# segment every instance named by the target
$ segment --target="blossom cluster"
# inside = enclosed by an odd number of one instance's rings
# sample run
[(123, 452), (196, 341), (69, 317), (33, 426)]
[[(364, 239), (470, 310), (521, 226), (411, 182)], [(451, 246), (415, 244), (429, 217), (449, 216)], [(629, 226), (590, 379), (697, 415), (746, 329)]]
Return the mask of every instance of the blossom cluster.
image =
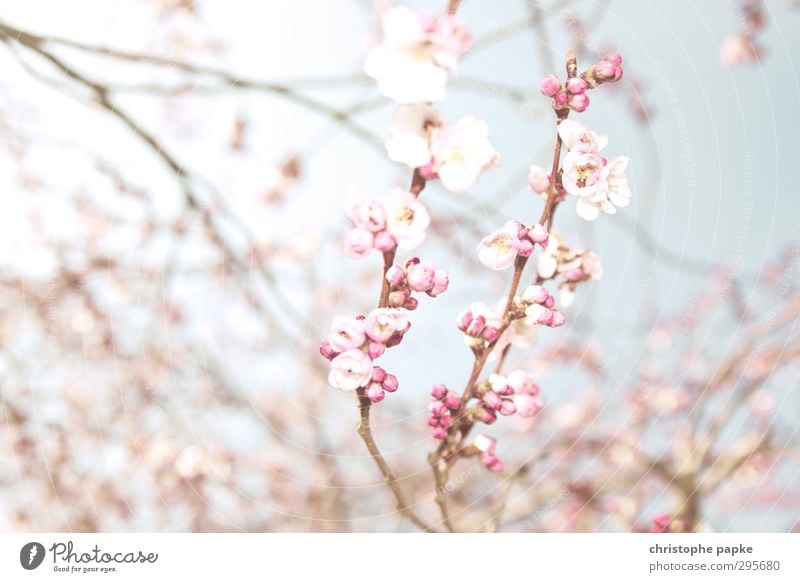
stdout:
[(387, 348), (398, 345), (412, 324), (400, 309), (379, 308), (372, 311), (366, 316), (352, 317), (340, 316), (333, 321), (328, 340), (323, 342), (320, 347), (320, 353), (330, 361), (331, 365), (328, 380), (332, 386), (344, 391), (352, 391), (362, 388), (367, 388), (366, 394), (374, 403), (384, 399), (384, 391), (392, 392), (396, 390), (398, 385), (396, 377), (373, 365), (373, 361), (382, 355)]
[(506, 377), (496, 373), (489, 376), (488, 380), (479, 387), (483, 405), (489, 410), (505, 416), (516, 414), (522, 417), (532, 417), (542, 409), (543, 403), (539, 395), (539, 388), (531, 375), (521, 370), (516, 370)]
[(440, 179), (445, 188), (453, 192), (465, 192), (473, 186), (481, 174), (499, 162), (499, 156), (490, 142), (486, 123), (473, 117), (466, 117), (451, 125), (444, 122), (437, 111), (429, 106), (401, 106), (395, 114), (389, 127), (386, 147), (389, 158), (414, 169), (419, 168), (421, 173), (427, 180)]
[(460, 396), (456, 393), (450, 390), (443, 384), (437, 384), (432, 387), (431, 394), (433, 401), (429, 406), (428, 424), (433, 430), (433, 437), (440, 440), (446, 438), (447, 434), (447, 429), (452, 425), (453, 419), (451, 413), (459, 408), (460, 404)]
[(412, 292), (424, 292), (433, 298), (447, 290), (449, 283), (449, 277), (446, 271), (434, 268), (431, 264), (421, 262), (420, 258), (412, 257), (406, 261), (403, 267), (393, 265), (386, 271), (386, 279), (389, 285), (389, 291), (388, 302), (391, 307), (402, 307), (409, 310), (417, 309), (418, 303), (416, 298), (412, 297)]
[(603, 83), (618, 81), (623, 76), (622, 57), (616, 53), (612, 53), (580, 75), (569, 79), (564, 83), (555, 75), (551, 74), (546, 76), (541, 83), (541, 92), (545, 95), (552, 98), (552, 105), (555, 110), (566, 110), (570, 109), (579, 112), (585, 111), (590, 104), (590, 100), (587, 94), (587, 90), (592, 89)]
[(446, 97), (446, 85), (450, 72), (457, 68), (458, 59), (471, 45), (472, 35), (463, 23), (453, 15), (445, 15), (437, 18), (428, 12), (416, 13), (406, 7), (395, 7), (385, 13), (382, 20), (383, 37), (381, 43), (370, 52), (365, 63), (365, 72), (377, 82), (378, 88), (384, 95), (401, 104), (441, 101)]
[(366, 256), (374, 249), (382, 253), (390, 252), (398, 247), (408, 249), (416, 248), (424, 239), (426, 231), (430, 224), (430, 217), (426, 207), (411, 193), (396, 187), (385, 200), (379, 201), (369, 198), (361, 199), (358, 192), (352, 191), (345, 205), (346, 214), (354, 227), (345, 235), (344, 244), (345, 253), (352, 258), (360, 258)]
[(600, 258), (593, 252), (588, 250), (571, 248), (564, 243), (558, 233), (551, 231), (550, 240), (544, 252), (539, 255), (537, 263), (537, 275), (544, 280), (559, 278), (561, 281), (559, 285), (559, 304), (563, 307), (567, 307), (571, 304), (577, 286), (581, 283), (602, 278), (603, 270)]
[(528, 257), (532, 254), (537, 243), (543, 248), (547, 246), (549, 238), (547, 230), (541, 225), (537, 223), (529, 228), (516, 221), (508, 221), (502, 228), (482, 239), (477, 248), (480, 261), (487, 267), (493, 270), (504, 270), (512, 266), (518, 256)]
[(564, 158), (561, 179), (564, 191), (578, 198), (576, 206), (578, 215), (587, 220), (594, 220), (601, 213), (614, 214), (617, 207), (626, 207), (629, 203), (632, 195), (625, 172), (629, 159), (623, 155), (610, 161), (598, 154), (608, 143), (607, 137), (597, 134), (578, 121), (566, 119), (560, 122), (558, 129), (559, 135), (568, 150)]

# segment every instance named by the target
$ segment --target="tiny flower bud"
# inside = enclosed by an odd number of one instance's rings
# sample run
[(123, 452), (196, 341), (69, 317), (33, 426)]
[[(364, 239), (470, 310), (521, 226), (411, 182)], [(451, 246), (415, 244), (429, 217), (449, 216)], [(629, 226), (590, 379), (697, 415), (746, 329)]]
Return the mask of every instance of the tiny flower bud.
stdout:
[(499, 410), (500, 414), (507, 416), (513, 415), (517, 410), (517, 409), (513, 401), (509, 400), (503, 400), (501, 406)]
[(454, 392), (450, 391), (444, 396), (443, 402), (447, 408), (451, 410), (455, 410), (459, 407), (460, 403), (460, 399), (459, 395)]
[(436, 270), (435, 273), (433, 287), (428, 293), (430, 296), (434, 297), (446, 291), (449, 285), (449, 276), (447, 272), (443, 270)]
[(552, 320), (551, 325), (553, 327), (558, 327), (562, 326), (565, 322), (565, 318), (563, 314), (559, 311), (554, 311)]
[(344, 250), (346, 255), (351, 258), (361, 258), (367, 255), (372, 249), (374, 244), (373, 239), (373, 234), (365, 229), (352, 229), (345, 234), (344, 245)]
[(486, 326), (483, 331), (483, 337), (487, 342), (491, 343), (497, 340), (500, 334), (498, 329), (492, 326)]
[(458, 328), (465, 333), (472, 321), (473, 315), (471, 311), (468, 310), (461, 313), (458, 318), (457, 321)]
[(568, 92), (574, 95), (581, 94), (585, 92), (588, 86), (587, 82), (583, 79), (579, 77), (575, 77), (568, 80), (566, 86)]
[(372, 379), (373, 382), (382, 383), (386, 377), (386, 373), (384, 369), (379, 366), (376, 366), (373, 368)]
[(452, 426), (453, 420), (452, 416), (448, 415), (444, 415), (446, 416), (442, 416), (439, 420), (441, 426), (445, 428), (450, 428), (448, 427)]
[(383, 253), (389, 252), (395, 248), (397, 244), (393, 236), (386, 231), (382, 231), (375, 234), (374, 239), (374, 247), (379, 251)]
[(364, 394), (368, 397), (371, 402), (376, 403), (382, 401), (385, 397), (385, 393), (383, 388), (381, 384), (376, 383), (372, 382), (366, 389)]
[(543, 94), (549, 97), (553, 97), (560, 91), (561, 87), (561, 83), (559, 79), (555, 75), (549, 74), (543, 78), (542, 82), (540, 87)]
[(410, 311), (416, 310), (419, 304), (419, 303), (417, 299), (412, 297), (409, 297), (405, 302), (403, 305), (404, 308)]
[(410, 297), (410, 293), (406, 290), (402, 289), (404, 290), (399, 290), (390, 292), (388, 299), (390, 306), (395, 307), (403, 307)]
[(524, 257), (528, 257), (533, 253), (534, 249), (534, 245), (529, 239), (524, 239), (520, 241), (518, 248), (518, 255)]
[(408, 283), (410, 288), (415, 291), (422, 292), (430, 290), (434, 286), (435, 270), (430, 264), (418, 264), (411, 267), (407, 272)]
[(375, 359), (381, 356), (385, 351), (385, 345), (381, 343), (377, 342), (369, 342), (367, 352), (371, 359)]
[(486, 392), (483, 396), (483, 401), (485, 405), (494, 410), (500, 410), (502, 407), (502, 400), (498, 394), (491, 390)]
[(494, 472), (501, 472), (503, 469), (503, 465), (499, 458), (493, 455), (485, 455), (482, 459), (488, 469)]
[(400, 285), (404, 282), (405, 278), (405, 272), (399, 267), (393, 264), (387, 271), (386, 275), (386, 279), (390, 284), (395, 286)]
[(549, 240), (549, 234), (543, 225), (537, 223), (532, 226), (529, 230), (528, 234), (528, 238), (535, 243), (539, 243), (541, 246), (545, 247)]
[(386, 376), (382, 382), (383, 389), (389, 392), (395, 392), (398, 388), (399, 384), (398, 380), (396, 376), (392, 374), (386, 374)]
[[(440, 419), (433, 416), (429, 416), (427, 420), (427, 423), (429, 427), (434, 428), (440, 426)], [(445, 418), (447, 417), (442, 417)]]
[(445, 384), (435, 384), (432, 388), (431, 392), (431, 396), (436, 399), (441, 400), (448, 394), (448, 390)]
[(622, 63), (622, 56), (616, 53), (610, 53), (605, 56), (603, 60), (607, 61), (618, 67), (620, 67)]
[(429, 404), (429, 410), (432, 416), (439, 418), (445, 414), (448, 410), (444, 404), (440, 401), (435, 401)]
[(325, 341), (321, 343), (319, 350), (322, 356), (329, 360), (333, 359), (338, 353), (331, 346), (329, 342)]
[(570, 269), (570, 270), (564, 273), (564, 278), (568, 281), (573, 282), (577, 282), (582, 280), (584, 276), (584, 273), (581, 267)]
[(486, 325), (485, 317), (481, 316), (478, 316), (471, 320), (471, 321), (467, 327), (466, 332), (469, 335), (474, 336), (478, 336), (483, 330)]
[(548, 172), (542, 168), (537, 166), (531, 166), (528, 177), (528, 185), (531, 190), (539, 194), (546, 192), (550, 185), (550, 177)]
[(523, 291), (522, 300), (527, 303), (540, 303), (545, 302), (549, 294), (545, 288), (539, 285), (530, 285)]
[(581, 112), (585, 111), (588, 107), (590, 103), (590, 98), (584, 93), (574, 95), (570, 98), (568, 103), (570, 107), (577, 112)]
[(494, 412), (482, 406), (477, 406), (471, 411), (475, 419), (488, 425), (494, 423), (496, 419), (496, 416)]
[(447, 431), (443, 428), (442, 427), (438, 427), (434, 429), (432, 434), (434, 438), (441, 440), (445, 439), (447, 435)]
[(556, 95), (553, 99), (553, 104), (556, 109), (567, 107), (566, 106), (569, 100), (569, 94), (565, 92), (561, 92)]

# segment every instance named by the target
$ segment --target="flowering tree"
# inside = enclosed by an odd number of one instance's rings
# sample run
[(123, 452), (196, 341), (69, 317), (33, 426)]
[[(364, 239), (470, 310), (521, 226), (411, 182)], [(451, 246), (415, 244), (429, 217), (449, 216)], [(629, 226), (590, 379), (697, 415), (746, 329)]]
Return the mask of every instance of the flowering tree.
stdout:
[[(627, 159), (613, 134), (617, 120), (600, 114), (606, 96), (627, 94), (623, 109), (645, 128), (653, 111), (643, 91), (648, 71), (622, 64), (621, 49), (594, 38), (603, 10), (581, 15), (581, 3), (529, 4), (520, 23), (486, 21), (453, 1), (432, 11), (376, 7), (376, 30), (357, 72), (263, 81), (264, 54), (223, 35), (219, 13), (202, 1), (130, 0), (130, 21), (147, 23), (110, 45), (77, 31), (58, 35), (22, 19), (0, 20), (5, 98), (1, 105), (5, 250), (0, 268), (3, 303), (0, 438), (0, 529), (8, 530), (483, 531), (688, 531), (741, 528), (735, 517), (745, 510), (780, 513), (785, 530), (796, 524), (796, 428), (788, 416), (798, 361), (796, 245), (760, 272), (743, 272), (672, 254), (645, 229), (633, 228), (629, 245), (697, 276), (704, 284), (682, 309), (631, 306), (631, 322), (603, 322), (601, 335), (580, 307), (592, 290), (608, 284), (619, 258), (577, 237), (569, 222), (626, 230), (633, 224)], [(556, 64), (541, 50), (536, 82), (471, 77), (467, 63), (506, 40), (530, 32), (543, 47), (555, 31), (573, 48)], [(495, 113), (510, 109), (548, 142), (542, 154), (526, 141), (525, 164), (517, 177)], [(761, 3), (746, 3), (740, 12), (743, 36), (721, 52), (728, 65), (753, 61), (765, 18)], [(415, 360), (425, 350), (441, 361), (469, 364), (452, 371), (458, 385)], [(448, 109), (455, 94), (489, 102), (481, 111)], [(615, 335), (643, 344), (635, 363), (616, 350)], [(373, 169), (382, 162), (402, 176), (397, 188), (382, 175), (378, 196)], [(432, 312), (445, 313), (440, 336), (425, 331)], [(635, 170), (654, 153), (628, 145)], [(279, 24), (254, 36), (286, 43)], [(501, 196), (488, 193), (499, 174), (511, 185)], [(511, 212), (503, 197), (528, 185)], [(634, 206), (656, 178), (649, 172)]]

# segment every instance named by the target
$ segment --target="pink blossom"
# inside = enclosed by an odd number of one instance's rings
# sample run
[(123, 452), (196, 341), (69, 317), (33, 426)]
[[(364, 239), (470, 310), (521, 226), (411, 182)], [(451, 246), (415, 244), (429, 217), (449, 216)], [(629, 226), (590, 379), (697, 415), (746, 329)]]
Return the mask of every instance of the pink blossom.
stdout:
[(744, 63), (753, 62), (757, 61), (761, 55), (761, 51), (754, 42), (752, 35), (740, 32), (730, 36), (724, 41), (720, 50), (720, 58), (723, 65), (727, 67), (734, 67)]
[(365, 72), (377, 81), (379, 90), (387, 96), (400, 103), (425, 103), (445, 99), (448, 72), (455, 69), (458, 58), (469, 46), (470, 36), (464, 25), (450, 15), (436, 20), (426, 13), (417, 14), (404, 7), (396, 7), (387, 11), (382, 19), (384, 37), (381, 43), (370, 52), (365, 63)]
[(351, 317), (339, 316), (334, 319), (329, 337), (329, 344), (336, 352), (342, 352), (361, 347), (366, 338), (364, 330), (364, 322)]
[(334, 387), (344, 391), (352, 391), (365, 386), (371, 381), (373, 368), (372, 361), (361, 349), (351, 349), (340, 354), (331, 361), (331, 367), (328, 379), (330, 384)]
[(434, 297), (446, 291), (449, 285), (449, 276), (447, 272), (443, 270), (436, 270), (434, 276), (434, 280), (433, 287), (427, 292), (430, 296)]
[(555, 75), (549, 74), (543, 78), (540, 87), (541, 91), (544, 95), (549, 97), (553, 97), (561, 90), (562, 86), (561, 81)]
[(344, 241), (344, 251), (347, 256), (351, 258), (362, 258), (368, 254), (373, 248), (374, 235), (368, 231), (363, 229), (352, 229), (346, 233)]
[[(384, 209), (381, 204), (374, 200), (370, 199), (353, 201), (348, 205), (346, 205), (346, 213), (350, 219), (357, 228), (366, 230), (374, 233), (383, 230), (386, 224)], [(357, 195), (357, 190), (348, 195), (352, 198)]]
[(429, 264), (424, 264), (418, 263), (410, 267), (407, 272), (407, 279), (409, 287), (414, 291), (421, 292), (429, 291), (433, 287), (435, 278), (435, 270), (433, 266)]
[(569, 152), (564, 159), (562, 181), (564, 188), (569, 194), (582, 198), (588, 198), (594, 195), (599, 191), (605, 196), (605, 184), (603, 172), (606, 160), (596, 154), (576, 152)]
[(394, 189), (384, 204), (386, 213), (387, 231), (396, 240), (399, 247), (409, 249), (416, 247), (424, 240), (426, 231), (430, 223), (430, 217), (426, 208), (412, 193), (398, 189)]
[(387, 154), (391, 160), (405, 164), (412, 168), (422, 167), (431, 162), (430, 139), (435, 128), (444, 124), (436, 109), (429, 106), (402, 106), (396, 111), (388, 130), (389, 136), (386, 143)]
[(513, 265), (518, 253), (520, 247), (519, 232), (519, 223), (512, 221), (508, 221), (501, 229), (485, 237), (478, 245), (478, 252), (480, 261), (487, 267), (493, 270), (503, 270), (508, 268)]
[(397, 333), (404, 333), (409, 328), (410, 324), (407, 317), (399, 309), (385, 308), (379, 308), (370, 312), (367, 316), (364, 322), (364, 331), (369, 338), (377, 342), (386, 343)]
[(531, 190), (539, 194), (545, 193), (550, 188), (550, 177), (549, 172), (538, 166), (532, 165), (530, 168), (528, 176), (528, 185)]
[(431, 143), (431, 151), (433, 159), (433, 169), (441, 180), (444, 187), (453, 192), (465, 192), (473, 186), (480, 174), (498, 163), (499, 157), (488, 138), (488, 128), (484, 122), (472, 117), (466, 117), (454, 125), (441, 127), (434, 131)]
[(559, 123), (558, 128), (559, 135), (570, 152), (590, 153), (595, 154), (605, 148), (608, 142), (607, 136), (598, 134), (585, 126), (581, 122), (569, 119), (565, 119)]

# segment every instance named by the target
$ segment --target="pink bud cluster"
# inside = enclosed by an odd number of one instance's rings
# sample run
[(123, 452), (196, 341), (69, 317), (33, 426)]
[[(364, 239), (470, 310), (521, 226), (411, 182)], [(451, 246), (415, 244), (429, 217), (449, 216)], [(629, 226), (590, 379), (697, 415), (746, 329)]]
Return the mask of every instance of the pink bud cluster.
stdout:
[(551, 293), (545, 288), (539, 285), (531, 285), (526, 288), (518, 299), (519, 306), (524, 309), (525, 317), (534, 321), (538, 324), (550, 327), (559, 327), (565, 323), (565, 319), (563, 315), (555, 306), (555, 299)]
[(376, 365), (373, 369), (371, 381), (366, 388), (365, 395), (371, 402), (376, 403), (382, 401), (385, 397), (385, 392), (395, 392), (399, 385), (397, 377), (388, 373), (382, 368)]
[(373, 361), (382, 355), (388, 347), (392, 347), (399, 344), (412, 324), (399, 309), (377, 308), (367, 315), (354, 318), (341, 316), (334, 320), (328, 340), (323, 342), (320, 347), (320, 353), (331, 362), (329, 382), (333, 387), (346, 391), (367, 387), (366, 395), (374, 402), (384, 399), (384, 391), (391, 392), (397, 390), (397, 378), (378, 367), (373, 367)]
[(491, 344), (499, 339), (501, 322), (496, 315), (485, 310), (481, 304), (477, 304), (460, 314), (457, 320), (458, 328), (466, 335), (469, 340), (469, 344), (475, 347), (480, 347), (487, 343)]
[(434, 298), (448, 289), (449, 277), (446, 271), (436, 269), (428, 263), (422, 263), (419, 258), (414, 257), (407, 260), (402, 268), (395, 264), (386, 271), (386, 279), (390, 286), (389, 303), (390, 307), (400, 307), (410, 310), (416, 309), (418, 305), (418, 300), (412, 296), (412, 292), (423, 292)]
[(453, 419), (451, 413), (459, 408), (460, 403), (460, 399), (459, 395), (449, 389), (443, 384), (435, 384), (432, 389), (431, 394), (433, 398), (433, 402), (429, 405), (429, 411), (428, 424), (433, 430), (433, 437), (440, 440), (446, 438), (447, 434), (447, 429), (452, 425)]
[(591, 102), (586, 92), (603, 83), (618, 81), (623, 76), (622, 57), (618, 54), (612, 53), (577, 77), (569, 78), (565, 84), (556, 76), (552, 74), (546, 76), (541, 83), (541, 92), (546, 96), (552, 98), (552, 105), (555, 110), (562, 110), (569, 109), (579, 112), (585, 111)]
[(479, 451), (481, 461), (485, 464), (488, 469), (494, 472), (501, 472), (503, 469), (503, 465), (496, 453), (497, 443), (495, 438), (484, 435), (479, 435), (474, 439), (473, 444), (475, 448)]

